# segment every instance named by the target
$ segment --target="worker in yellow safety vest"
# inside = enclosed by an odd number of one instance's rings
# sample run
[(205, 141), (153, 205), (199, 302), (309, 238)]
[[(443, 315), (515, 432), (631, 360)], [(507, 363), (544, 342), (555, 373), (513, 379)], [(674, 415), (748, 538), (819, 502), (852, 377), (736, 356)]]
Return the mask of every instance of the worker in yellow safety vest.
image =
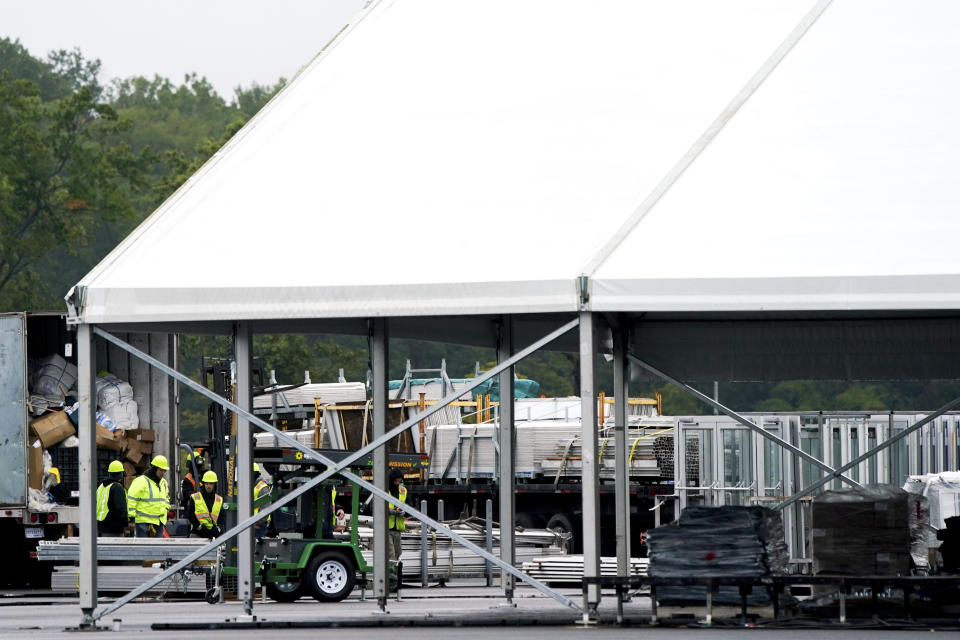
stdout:
[(96, 495), (97, 505), (98, 536), (122, 536), (128, 525), (128, 518), (127, 495), (123, 485), (124, 469), (123, 464), (118, 460), (113, 460), (108, 467), (108, 480), (98, 486)]
[[(401, 534), (405, 529), (405, 516), (403, 510), (397, 508), (392, 502), (388, 504), (388, 525), (390, 562), (399, 560), (402, 549), (402, 539)], [(407, 490), (403, 484), (403, 473), (396, 468), (390, 471), (390, 483), (389, 492), (399, 503), (406, 503)]]
[[(271, 486), (267, 480), (265, 474), (257, 462), (253, 463), (253, 469), (254, 473), (258, 474), (258, 480), (254, 487), (253, 494), (253, 498), (255, 502), (261, 498), (269, 495), (271, 491)], [(255, 507), (253, 513), (255, 514), (259, 512), (260, 507)]]
[[(254, 502), (270, 495), (272, 488), (269, 482), (269, 475), (262, 469), (258, 463), (254, 462), (253, 466), (253, 470), (258, 479), (253, 490), (253, 496)], [(258, 540), (268, 534), (268, 530), (271, 529), (271, 516), (267, 516), (265, 520), (260, 521), (254, 525), (254, 537)], [(255, 506), (253, 512), (255, 515), (260, 511), (261, 506)]]
[[(187, 455), (188, 468), (188, 472), (181, 482), (180, 505), (185, 512), (191, 495), (199, 490), (198, 480), (204, 473), (205, 462), (200, 449), (196, 449), (191, 453)], [(195, 478), (190, 464), (191, 460), (195, 464), (197, 477)]]
[(212, 471), (206, 471), (201, 479), (203, 489), (191, 495), (190, 503), (187, 508), (187, 518), (192, 526), (192, 534), (199, 537), (212, 538), (219, 537), (222, 532), (218, 524), (220, 514), (223, 504), (223, 497), (216, 493), (217, 474)]
[(165, 476), (169, 469), (167, 458), (162, 455), (157, 455), (152, 459), (150, 468), (144, 473), (133, 480), (127, 492), (127, 504), (129, 520), (135, 524), (135, 537), (164, 537), (164, 527), (170, 507), (169, 500), (169, 489)]

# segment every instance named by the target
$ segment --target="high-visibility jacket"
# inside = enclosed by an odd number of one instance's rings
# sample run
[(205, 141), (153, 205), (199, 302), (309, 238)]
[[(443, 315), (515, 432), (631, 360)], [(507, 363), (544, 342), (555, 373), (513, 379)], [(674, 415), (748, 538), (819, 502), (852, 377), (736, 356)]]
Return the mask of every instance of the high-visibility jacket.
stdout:
[(195, 492), (191, 497), (194, 503), (194, 514), (202, 527), (209, 529), (213, 529), (218, 523), (219, 516), (223, 503), (223, 499), (219, 494), (215, 494), (214, 499), (214, 504), (212, 510), (209, 510), (201, 492)]
[[(405, 531), (405, 515), (394, 515), (391, 513), (388, 517), (388, 529), (399, 531)], [(404, 485), (400, 485), (398, 493), (398, 501), (405, 503), (407, 494), (407, 491)], [(395, 508), (391, 502), (387, 508), (391, 510)]]
[(109, 514), (109, 504), (110, 490), (112, 485), (120, 483), (112, 482), (105, 485), (101, 483), (98, 487), (96, 494), (97, 504), (97, 509), (96, 516), (98, 522), (103, 522)]
[(158, 524), (165, 524), (167, 520), (167, 513), (170, 508), (168, 486), (165, 478), (161, 478), (159, 485), (146, 475), (140, 475), (132, 481), (127, 493), (128, 511), (128, 516), (137, 523)]
[[(270, 493), (270, 485), (262, 479), (257, 482), (254, 488), (253, 495), (254, 501)], [(260, 511), (260, 507), (255, 507), (253, 513), (256, 514)]]
[(196, 491), (197, 488), (197, 484), (192, 475), (192, 472), (188, 472), (185, 477), (184, 480), (189, 482)]

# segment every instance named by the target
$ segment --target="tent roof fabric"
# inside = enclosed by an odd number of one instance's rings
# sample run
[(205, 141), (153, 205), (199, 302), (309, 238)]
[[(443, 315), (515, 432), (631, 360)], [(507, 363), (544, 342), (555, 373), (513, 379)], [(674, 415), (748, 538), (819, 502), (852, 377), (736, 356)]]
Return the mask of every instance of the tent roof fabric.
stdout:
[[(960, 7), (951, 2), (832, 2), (649, 211), (635, 212), (815, 6), (808, 1), (644, 2), (629, 0), (380, 0), (361, 12), (274, 100), (78, 284), (83, 287), (78, 313), (82, 322), (105, 323), (572, 312), (581, 308), (579, 276), (589, 275), (588, 308), (598, 311), (930, 310), (960, 307), (960, 260), (952, 245), (960, 230), (959, 148), (960, 78)], [(200, 258), (230, 255), (222, 266)], [(605, 249), (630, 219), (615, 248)]]

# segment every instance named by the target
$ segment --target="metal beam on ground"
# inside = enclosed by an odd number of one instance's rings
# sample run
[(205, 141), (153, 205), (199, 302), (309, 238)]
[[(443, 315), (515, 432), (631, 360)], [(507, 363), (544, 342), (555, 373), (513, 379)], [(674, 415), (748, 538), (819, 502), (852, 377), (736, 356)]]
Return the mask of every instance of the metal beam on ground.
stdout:
[[(927, 424), (935, 420), (942, 415), (960, 405), (960, 396), (943, 405), (933, 413), (919, 420), (909, 427), (837, 469), (835, 473), (839, 474), (850, 469), (912, 434)], [(798, 501), (805, 495), (823, 486), (832, 480), (833, 476), (828, 476), (816, 481), (777, 505), (777, 509), (783, 509)]]
[[(570, 331), (579, 324), (579, 319), (574, 319), (538, 340), (473, 380), (463, 388), (449, 394), (423, 412), (387, 432), (382, 440), (376, 440), (336, 463), (304, 445), (229, 401), (218, 396), (198, 383), (153, 357), (141, 352), (105, 331), (93, 327), (93, 332), (126, 351), (140, 358), (191, 389), (248, 419), (252, 423), (309, 457), (327, 465), (328, 469), (300, 487), (260, 510), (258, 514), (240, 523), (220, 537), (194, 552), (92, 616), (94, 621), (110, 614), (173, 574), (181, 570), (244, 529), (265, 518), (284, 505), (316, 487), (324, 480), (338, 473), (362, 486), (383, 499), (390, 499), (389, 494), (344, 469), (349, 465), (404, 431), (417, 422), (441, 410), (451, 402), (489, 380), (503, 369), (511, 366)], [(431, 518), (404, 504), (397, 504), (405, 513), (452, 539), (480, 556), (491, 560), (495, 565), (564, 605), (579, 611), (580, 607), (567, 598), (494, 556), (490, 556), (482, 549)]]
[(97, 403), (96, 380), (96, 361), (93, 336), (90, 325), (80, 324), (77, 330), (77, 340), (78, 370), (77, 385), (80, 406), (78, 415), (79, 461), (79, 525), (82, 535), (80, 547), (79, 600), (82, 613), (80, 627), (89, 628), (95, 624), (94, 612), (97, 605), (97, 555), (96, 551), (97, 533), (96, 504), (96, 411)]
[(615, 508), (616, 545), (618, 576), (625, 577), (630, 576), (630, 523), (629, 519), (630, 509), (627, 440), (628, 417), (627, 408), (629, 399), (628, 378), (629, 365), (627, 358), (627, 332), (620, 326), (613, 329), (614, 398), (615, 402)]
[[(253, 515), (252, 452), (252, 432), (250, 422), (241, 415), (237, 415), (237, 459), (235, 467), (237, 471), (237, 484), (236, 499), (238, 510), (238, 522), (248, 519)], [(238, 322), (234, 329), (235, 360), (237, 365), (236, 394), (237, 405), (248, 412), (252, 411), (252, 334), (248, 322)], [(254, 593), (253, 560), (254, 556), (252, 527), (240, 531), (238, 538), (238, 594), (246, 616), (252, 616)], [(219, 479), (221, 490), (232, 478)]]
[[(388, 355), (388, 330), (386, 318), (371, 319), (371, 334), (370, 339), (371, 353), (373, 410), (373, 441), (387, 441), (384, 437), (387, 423)], [(388, 573), (388, 561), (387, 502), (378, 498), (373, 504), (374, 524), (373, 558), (374, 568), (374, 593), (381, 611), (385, 611), (387, 598), (389, 592)], [(374, 449), (373, 482), (378, 487), (388, 487), (386, 446)]]
[[(597, 317), (590, 311), (581, 311), (579, 328), (580, 338), (579, 352), (580, 368), (581, 428), (582, 450), (581, 454), (582, 514), (582, 530), (581, 541), (584, 559), (584, 577), (600, 577), (599, 518), (599, 473), (597, 457), (598, 429), (596, 377)], [(592, 583), (584, 591), (583, 616), (584, 622), (597, 621), (597, 608), (600, 602), (600, 590), (598, 585)]]
[(831, 477), (836, 477), (857, 488), (862, 488), (861, 484), (846, 476), (831, 466), (753, 423), (744, 417), (699, 391), (661, 371), (632, 353), (628, 352), (628, 358), (634, 363), (654, 374), (666, 380), (697, 399), (717, 409), (722, 413), (732, 418), (747, 428), (788, 450), (827, 472)]
[[(514, 367), (507, 367), (499, 373), (500, 404), (499, 409), (499, 475), (500, 543), (501, 559), (511, 565), (515, 565), (515, 492), (516, 488), (515, 471), (516, 434), (514, 420)], [(512, 318), (506, 315), (501, 317), (498, 324), (497, 357), (498, 363), (508, 360), (512, 355), (513, 342), (512, 337)], [(515, 584), (513, 576), (502, 572), (501, 581), (508, 604), (512, 602)]]

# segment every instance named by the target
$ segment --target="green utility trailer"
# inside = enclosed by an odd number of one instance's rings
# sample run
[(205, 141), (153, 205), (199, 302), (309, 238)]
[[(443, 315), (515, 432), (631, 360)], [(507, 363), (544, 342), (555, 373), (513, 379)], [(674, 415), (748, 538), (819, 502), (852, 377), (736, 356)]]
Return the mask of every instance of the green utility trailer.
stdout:
[[(279, 602), (292, 602), (307, 594), (322, 602), (339, 602), (350, 594), (358, 582), (364, 585), (373, 568), (364, 561), (360, 548), (357, 517), (360, 511), (360, 487), (354, 483), (327, 480), (316, 490), (305, 494), (309, 499), (300, 498), (299, 509), (285, 507), (274, 514), (281, 516), (293, 514), (294, 531), (279, 531), (276, 536), (261, 537), (256, 543), (254, 550), (255, 573), (258, 584), (263, 585), (268, 596)], [(299, 466), (297, 471), (287, 472), (282, 480), (275, 484), (271, 497), (257, 500), (254, 506), (264, 506), (281, 494), (277, 484), (299, 484), (320, 473), (324, 467), (294, 450), (257, 448), (256, 455), (257, 462), (270, 468), (280, 464)], [(333, 508), (330, 502), (334, 489), (340, 495), (349, 494), (350, 512), (349, 538), (344, 532), (334, 532), (332, 526)], [(394, 454), (388, 456), (389, 467), (415, 473), (429, 464), (428, 457), (417, 454)], [(336, 462), (352, 452), (324, 450), (320, 453)], [(361, 469), (372, 466), (372, 459), (365, 459), (350, 466)], [(223, 568), (224, 575), (237, 575), (235, 562)]]

